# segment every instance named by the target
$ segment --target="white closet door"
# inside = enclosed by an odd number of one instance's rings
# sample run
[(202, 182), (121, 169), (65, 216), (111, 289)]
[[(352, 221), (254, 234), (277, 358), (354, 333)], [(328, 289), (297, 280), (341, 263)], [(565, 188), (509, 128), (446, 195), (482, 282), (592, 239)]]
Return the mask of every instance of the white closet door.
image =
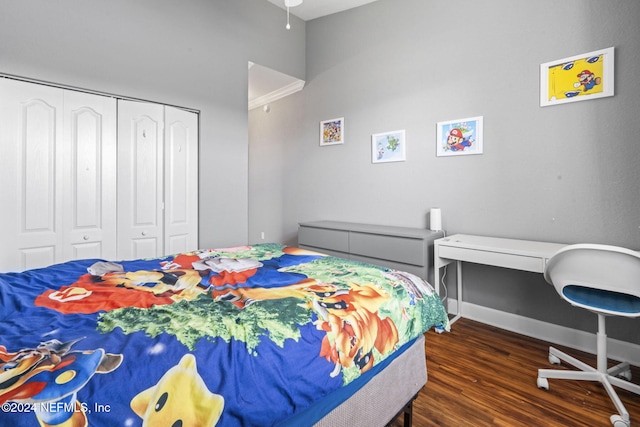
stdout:
[(64, 234), (64, 256), (66, 260), (93, 258), (116, 259), (116, 100), (112, 98), (72, 91), (64, 91), (65, 115), (64, 120), (64, 129), (65, 153), (63, 157), (63, 167), (68, 176), (68, 180), (65, 185), (63, 204), (65, 208), (63, 224)]
[(166, 106), (165, 113), (165, 254), (172, 254), (195, 250), (198, 246), (198, 114), (172, 107)]
[(61, 89), (3, 79), (0, 83), (0, 146), (2, 150), (0, 157), (0, 198), (3, 206), (0, 210), (0, 271), (15, 271), (46, 266), (62, 260), (62, 246), (61, 186), (56, 184), (63, 181), (60, 147), (63, 127), (63, 98)]
[(0, 270), (22, 270), (80, 258), (115, 258), (116, 226), (115, 169), (116, 105), (114, 99), (31, 83), (2, 79), (0, 83), (0, 133), (2, 152), (0, 159), (0, 198), (4, 204), (4, 209), (0, 210), (0, 229), (2, 237), (0, 247)]
[(163, 234), (163, 106), (157, 104), (118, 100), (118, 153), (117, 157), (118, 167), (118, 231), (117, 258), (124, 259), (155, 257), (162, 255), (164, 247)]

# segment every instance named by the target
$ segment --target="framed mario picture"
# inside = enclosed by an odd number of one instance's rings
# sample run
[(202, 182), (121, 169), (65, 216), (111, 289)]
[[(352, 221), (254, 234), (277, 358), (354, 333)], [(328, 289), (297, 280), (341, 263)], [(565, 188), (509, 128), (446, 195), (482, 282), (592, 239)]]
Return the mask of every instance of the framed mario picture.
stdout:
[(483, 154), (483, 116), (474, 117), (447, 121), (437, 123), (437, 156), (453, 156), (479, 154)]
[(600, 98), (614, 95), (614, 47), (603, 49), (541, 64), (540, 69), (540, 106), (547, 106), (566, 103)]

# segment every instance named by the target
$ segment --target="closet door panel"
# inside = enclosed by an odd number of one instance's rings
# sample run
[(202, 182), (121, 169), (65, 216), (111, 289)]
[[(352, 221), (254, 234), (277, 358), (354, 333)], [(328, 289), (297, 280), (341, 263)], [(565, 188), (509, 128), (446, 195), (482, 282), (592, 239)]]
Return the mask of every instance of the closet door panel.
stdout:
[(118, 105), (118, 214), (118, 233), (117, 256), (122, 259), (154, 257), (162, 255), (163, 251), (163, 148), (163, 105), (119, 100)]
[(19, 179), (19, 183), (23, 223), (21, 229), (24, 234), (55, 233), (57, 228), (56, 217), (56, 151), (59, 139), (57, 131), (57, 116), (61, 111), (61, 107), (52, 105), (42, 99), (32, 99), (23, 103), (21, 119), (22, 133), (18, 142), (20, 151), (19, 162), (22, 168), (22, 173)]
[(195, 250), (198, 246), (198, 163), (198, 114), (172, 107), (166, 106), (165, 113), (165, 254), (171, 254)]
[(69, 171), (68, 191), (65, 192), (65, 255), (66, 259), (100, 258), (115, 259), (116, 253), (116, 99), (77, 92), (65, 92), (65, 140), (69, 154), (65, 158), (65, 169)]
[(3, 151), (0, 157), (0, 197), (6, 209), (0, 210), (0, 231), (2, 238), (0, 249), (0, 271), (14, 271), (46, 266), (62, 260), (61, 207), (59, 203), (64, 170), (60, 167), (62, 156), (60, 144), (62, 139), (62, 90), (44, 86), (3, 79), (0, 83), (0, 145)]

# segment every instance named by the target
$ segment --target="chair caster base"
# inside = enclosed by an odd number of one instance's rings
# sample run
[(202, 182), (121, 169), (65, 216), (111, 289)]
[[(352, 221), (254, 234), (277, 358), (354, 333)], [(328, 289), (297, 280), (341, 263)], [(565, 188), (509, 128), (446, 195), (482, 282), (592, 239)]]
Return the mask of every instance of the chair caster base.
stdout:
[(549, 384), (548, 379), (539, 377), (537, 379), (537, 387), (541, 389), (548, 390), (549, 390)]
[(626, 370), (617, 374), (616, 376), (627, 381), (631, 381), (632, 379), (632, 374), (630, 370)]
[(548, 359), (551, 364), (556, 365), (560, 365), (561, 363), (561, 359), (554, 355), (550, 353), (549, 354)]
[(615, 427), (630, 427), (630, 421), (627, 421), (623, 419), (620, 415), (616, 414), (610, 417), (611, 424)]

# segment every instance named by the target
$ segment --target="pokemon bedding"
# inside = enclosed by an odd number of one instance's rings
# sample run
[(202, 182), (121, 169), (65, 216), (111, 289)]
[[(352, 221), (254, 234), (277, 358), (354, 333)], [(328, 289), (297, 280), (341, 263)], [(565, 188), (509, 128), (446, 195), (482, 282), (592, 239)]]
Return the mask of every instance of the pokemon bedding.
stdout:
[(114, 262), (95, 260), (74, 261), (19, 273), (0, 274), (0, 426), (270, 426), (285, 423), (326, 397), (362, 379), (393, 356), (395, 351), (433, 327), (440, 331), (449, 329), (445, 309), (429, 284), (410, 274), (276, 244), (258, 245), (198, 251), (161, 258)]

